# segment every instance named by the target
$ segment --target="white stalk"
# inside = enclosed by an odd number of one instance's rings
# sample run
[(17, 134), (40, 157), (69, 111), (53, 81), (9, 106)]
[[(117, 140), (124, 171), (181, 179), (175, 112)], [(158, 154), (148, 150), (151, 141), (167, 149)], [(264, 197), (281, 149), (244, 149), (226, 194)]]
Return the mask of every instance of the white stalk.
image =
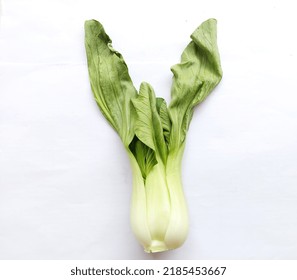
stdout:
[(132, 229), (136, 237), (144, 248), (146, 252), (158, 252), (176, 248), (182, 245), (187, 237), (188, 229), (188, 215), (186, 203), (182, 187), (181, 176), (181, 160), (183, 149), (175, 155), (169, 155), (166, 167), (160, 160), (152, 169), (144, 181), (138, 165), (133, 155), (130, 156), (133, 173), (133, 185), (131, 207), (131, 221)]

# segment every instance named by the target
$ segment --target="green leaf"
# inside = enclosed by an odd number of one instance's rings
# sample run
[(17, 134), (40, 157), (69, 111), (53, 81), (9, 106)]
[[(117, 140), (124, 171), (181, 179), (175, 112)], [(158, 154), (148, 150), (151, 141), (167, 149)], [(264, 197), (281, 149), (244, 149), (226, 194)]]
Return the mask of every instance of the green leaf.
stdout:
[(142, 174), (142, 177), (145, 179), (153, 167), (153, 166), (157, 164), (156, 156), (155, 155), (155, 151), (153, 150), (143, 143), (135, 136), (133, 140), (129, 146), (129, 148), (133, 154), (138, 164)]
[(167, 146), (169, 143), (169, 141), (171, 129), (171, 121), (169, 115), (167, 106), (166, 101), (162, 98), (158, 98), (160, 97), (156, 98), (157, 102), (157, 109), (158, 113), (160, 116), (163, 132)]
[(129, 75), (127, 66), (121, 54), (112, 48), (111, 40), (104, 30), (103, 26), (97, 20), (89, 20), (85, 22), (85, 45), (86, 49), (89, 75), (92, 90), (96, 101), (102, 113), (119, 135), (127, 148), (134, 136), (133, 123), (131, 116), (131, 98), (136, 97), (137, 93)]
[(222, 73), (219, 54), (217, 46), (216, 29), (216, 19), (209, 19), (200, 25), (191, 36), (192, 40), (183, 52), (180, 63), (172, 67), (171, 69), (174, 75), (173, 79), (173, 83), (171, 91), (172, 100), (169, 106), (169, 114), (172, 124), (170, 140), (170, 149), (176, 149), (184, 142), (193, 114), (193, 108), (204, 100), (220, 81), (222, 77)]
[(151, 86), (147, 83), (141, 83), (139, 94), (137, 98), (131, 99), (136, 112), (136, 116), (135, 123), (134, 127), (136, 136), (146, 145), (157, 153), (156, 158), (158, 155), (165, 164), (167, 155), (167, 149), (163, 133), (163, 127), (162, 129), (161, 119), (157, 111), (157, 103), (155, 95), (153, 90)]

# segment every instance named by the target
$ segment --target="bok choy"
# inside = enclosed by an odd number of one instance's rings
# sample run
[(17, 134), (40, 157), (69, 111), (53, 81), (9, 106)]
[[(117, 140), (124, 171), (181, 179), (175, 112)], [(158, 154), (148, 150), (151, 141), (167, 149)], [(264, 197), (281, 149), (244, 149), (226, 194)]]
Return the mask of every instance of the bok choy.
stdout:
[(221, 80), (222, 74), (216, 36), (216, 19), (209, 19), (201, 24), (192, 34), (190, 42), (182, 53), (181, 62), (172, 67), (173, 81), (171, 92), (172, 99), (168, 107), (163, 98), (156, 97), (153, 89), (146, 81), (141, 84), (139, 91), (135, 88), (129, 75), (128, 68), (121, 54), (112, 47), (112, 41), (105, 31), (101, 23), (95, 20), (89, 20), (85, 22), (85, 43), (89, 75), (91, 87), (95, 99), (103, 115), (118, 134), (123, 143), (131, 163), (133, 178), (133, 184), (131, 204), (131, 225), (136, 237), (146, 252), (157, 252), (176, 248), (182, 245), (187, 237), (189, 225), (187, 207), (182, 185), (181, 174), (181, 164), (186, 141), (186, 135), (193, 115), (194, 107), (203, 101)]

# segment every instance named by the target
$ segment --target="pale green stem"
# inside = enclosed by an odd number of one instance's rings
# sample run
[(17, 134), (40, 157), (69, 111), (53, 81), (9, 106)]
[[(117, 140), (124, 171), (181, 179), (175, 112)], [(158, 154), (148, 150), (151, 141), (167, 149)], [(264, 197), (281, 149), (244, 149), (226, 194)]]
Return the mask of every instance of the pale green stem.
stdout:
[(166, 167), (159, 161), (150, 172), (145, 181), (142, 176), (141, 172), (133, 154), (129, 153), (133, 175), (133, 186), (131, 206), (131, 221), (132, 229), (136, 237), (144, 248), (146, 252), (158, 252), (176, 248), (182, 245), (186, 238), (188, 231), (188, 215), (187, 208), (182, 186), (181, 175), (181, 162), (183, 151), (183, 146), (179, 151), (173, 154), (169, 154)]

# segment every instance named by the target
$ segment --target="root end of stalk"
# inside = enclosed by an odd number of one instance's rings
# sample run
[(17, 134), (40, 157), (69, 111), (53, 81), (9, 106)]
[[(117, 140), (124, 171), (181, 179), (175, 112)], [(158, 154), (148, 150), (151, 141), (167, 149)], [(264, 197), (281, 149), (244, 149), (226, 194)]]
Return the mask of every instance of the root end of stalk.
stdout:
[(161, 252), (169, 250), (169, 249), (164, 242), (165, 241), (153, 240), (150, 245), (146, 249), (145, 247), (145, 252), (150, 253), (154, 253)]

